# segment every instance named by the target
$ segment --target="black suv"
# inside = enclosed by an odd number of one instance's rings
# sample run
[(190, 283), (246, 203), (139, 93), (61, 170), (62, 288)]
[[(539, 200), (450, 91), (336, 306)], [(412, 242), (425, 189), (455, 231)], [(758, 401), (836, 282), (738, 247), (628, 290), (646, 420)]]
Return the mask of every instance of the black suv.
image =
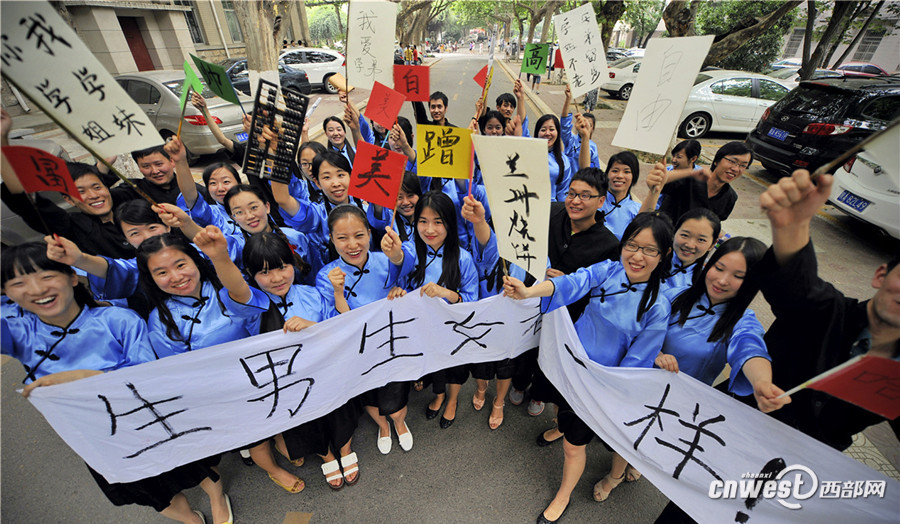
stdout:
[(892, 77), (874, 78), (834, 78), (803, 82), (781, 100), (765, 111), (756, 128), (747, 135), (747, 143), (764, 167), (771, 172), (788, 175), (795, 169), (803, 168), (812, 171), (836, 158), (845, 151), (885, 126), (900, 115), (900, 79)]

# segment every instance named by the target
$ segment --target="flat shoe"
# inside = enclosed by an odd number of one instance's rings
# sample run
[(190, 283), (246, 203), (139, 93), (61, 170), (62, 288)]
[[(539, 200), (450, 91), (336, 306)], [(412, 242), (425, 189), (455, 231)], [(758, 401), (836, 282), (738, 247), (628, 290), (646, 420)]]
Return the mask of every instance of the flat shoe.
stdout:
[(439, 406), (439, 408), (435, 410), (432, 410), (429, 406), (429, 404), (426, 404), (425, 409), (425, 416), (427, 420), (431, 420), (437, 417), (439, 413), (442, 406)]
[(228, 520), (224, 523), (222, 524), (233, 524), (234, 518), (231, 504), (229, 495), (225, 494), (224, 495), (224, 496), (229, 515)]
[(301, 479), (297, 478), (296, 482), (292, 486), (288, 486), (282, 483), (269, 473), (268, 476), (272, 481), (285, 490), (293, 494), (301, 492), (305, 487), (305, 482)]
[(557, 519), (551, 520), (544, 516), (543, 510), (539, 515), (537, 519), (536, 524), (554, 524), (560, 521), (567, 511), (570, 504), (567, 504), (563, 511)]
[(406, 433), (402, 434), (398, 434), (398, 439), (401, 449), (407, 452), (411, 450), (413, 446), (413, 437), (410, 430), (404, 420), (404, 425), (406, 429)]
[(440, 421), (440, 425), (439, 423), (441, 429), (447, 429), (451, 427), (455, 419), (447, 419), (443, 417), (441, 417)]
[[(340, 472), (338, 460), (336, 459), (326, 463), (323, 463), (321, 467), (327, 484), (331, 489), (336, 491), (342, 489), (344, 485), (344, 481), (342, 473)], [(330, 482), (340, 480), (340, 485), (335, 485)]]
[[(350, 454), (340, 458), (340, 463), (343, 470), (343, 474), (346, 484), (351, 486), (357, 483), (360, 477), (356, 452), (351, 452)], [(356, 473), (356, 477), (351, 481), (348, 477), (354, 473)]]
[[(559, 437), (553, 440), (547, 440), (543, 435), (548, 431), (544, 431), (537, 436), (536, 442), (539, 447), (545, 447), (550, 445), (557, 441), (563, 437)], [(554, 427), (550, 429), (555, 429)]]
[(377, 435), (377, 445), (378, 449), (382, 454), (386, 455), (390, 453), (392, 446), (392, 441), (389, 427), (389, 435), (385, 437), (380, 437), (380, 429), (378, 430)]

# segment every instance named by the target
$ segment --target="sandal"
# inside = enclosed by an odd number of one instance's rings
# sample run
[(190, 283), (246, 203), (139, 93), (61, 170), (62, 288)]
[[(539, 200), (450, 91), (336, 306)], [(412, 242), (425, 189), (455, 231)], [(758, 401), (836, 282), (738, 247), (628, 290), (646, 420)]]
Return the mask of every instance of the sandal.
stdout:
[(274, 447), (279, 454), (289, 461), (292, 466), (296, 467), (300, 467), (304, 464), (305, 458), (301, 457), (297, 459), (292, 459), (276, 445)]
[[(353, 485), (357, 483), (359, 479), (359, 472), (357, 456), (355, 452), (351, 452), (351, 453), (340, 458), (340, 464), (343, 470), (343, 476), (347, 485)], [(349, 476), (356, 472), (355, 478), (351, 482)]]
[[(480, 411), (483, 409), (486, 399), (486, 395), (487, 387), (483, 390), (477, 389), (474, 395), (472, 400), (473, 406), (476, 411)], [(477, 398), (479, 393), (481, 393), (481, 398)]]
[[(617, 478), (613, 477), (609, 473), (602, 479), (595, 484), (593, 490), (593, 497), (598, 502), (603, 502), (608, 499), (613, 489), (623, 482), (625, 475), (624, 471), (622, 476)], [(608, 486), (610, 486), (608, 490), (603, 488), (603, 483), (606, 482)]]
[(285, 490), (293, 494), (301, 492), (305, 488), (305, 484), (303, 480), (298, 477), (292, 486), (288, 486), (282, 483), (272, 475), (268, 474), (269, 477), (272, 481)]
[(418, 392), (418, 391), (422, 391), (424, 388), (424, 381), (419, 380), (414, 382), (413, 385), (414, 390)]
[[(321, 467), (327, 484), (331, 489), (336, 491), (341, 489), (344, 485), (344, 480), (340, 470), (338, 461), (336, 459), (326, 463), (323, 463)], [(334, 481), (340, 481), (340, 483), (336, 485), (331, 483)]]
[(632, 466), (628, 465), (625, 471), (625, 482), (634, 482), (638, 480), (642, 477), (642, 474)]
[[(489, 418), (489, 427), (491, 430), (495, 430), (502, 425), (504, 417), (503, 416), (503, 409), (506, 403), (501, 403), (501, 406), (496, 406), (495, 402), (492, 402), (492, 410), (491, 414)], [(500, 416), (495, 418), (494, 414), (494, 410), (498, 409), (500, 410)]]

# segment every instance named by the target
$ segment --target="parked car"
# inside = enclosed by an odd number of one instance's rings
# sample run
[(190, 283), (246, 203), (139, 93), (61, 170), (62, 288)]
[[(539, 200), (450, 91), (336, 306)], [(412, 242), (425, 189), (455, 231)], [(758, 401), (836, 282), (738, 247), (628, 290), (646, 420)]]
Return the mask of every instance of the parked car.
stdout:
[(679, 135), (685, 138), (699, 138), (705, 136), (709, 131), (746, 132), (754, 128), (761, 114), (770, 106), (790, 92), (791, 86), (788, 82), (760, 74), (729, 70), (712, 70), (699, 73), (682, 112)]
[(891, 76), (888, 72), (879, 66), (875, 64), (863, 62), (848, 62), (834, 69), (838, 71), (843, 71), (846, 76), (862, 76), (866, 77), (873, 76)]
[[(799, 68), (790, 67), (786, 67), (768, 73), (768, 76), (786, 81), (792, 84), (792, 87), (796, 87), (799, 83)], [(826, 69), (816, 69), (809, 80), (814, 80), (824, 78), (837, 78), (845, 76), (844, 72)]]
[(629, 55), (624, 50), (608, 49), (606, 56), (607, 63), (611, 63), (626, 57)]
[(317, 48), (296, 48), (283, 52), (279, 59), (290, 67), (296, 69), (301, 69), (306, 72), (309, 81), (314, 88), (319, 88), (328, 93), (334, 94), (338, 91), (327, 81), (328, 77), (336, 73), (344, 73), (345, 61), (344, 55), (335, 51)]
[(889, 166), (892, 174), (887, 173), (867, 152), (863, 151), (852, 158), (840, 169), (835, 172), (834, 181), (830, 198), (830, 203), (847, 214), (873, 225), (896, 239), (900, 239), (900, 180), (897, 174), (897, 169), (900, 165), (900, 153), (893, 166)]
[(777, 70), (785, 68), (795, 68), (799, 69), (802, 65), (802, 60), (799, 58), (784, 58), (776, 61), (770, 64), (771, 70)]
[[(179, 100), (185, 77), (184, 70), (158, 70), (132, 73), (116, 76), (117, 81), (140, 107), (152, 121), (164, 139), (177, 133), (181, 116)], [(184, 115), (181, 137), (185, 145), (188, 161), (195, 162), (199, 155), (216, 153), (222, 147), (216, 140), (207, 126), (205, 118), (188, 102)], [(200, 79), (204, 86), (202, 95), (206, 100), (210, 114), (226, 136), (242, 141), (237, 134), (242, 132), (242, 111), (240, 107), (217, 97)], [(252, 109), (253, 99), (238, 93), (247, 110)]]
[[(222, 66), (226, 68), (226, 72), (236, 90), (249, 96), (251, 93), (249, 72), (247, 68), (247, 61), (243, 58), (232, 58), (222, 62)], [(292, 88), (306, 95), (312, 91), (311, 85), (305, 72), (294, 68), (286, 67), (284, 63), (280, 61), (278, 67), (281, 86)]]
[(764, 167), (771, 172), (787, 175), (799, 168), (813, 170), (829, 162), (859, 142), (885, 126), (900, 115), (900, 79), (892, 77), (860, 78), (847, 77), (803, 82), (787, 96), (764, 112), (757, 126), (747, 137), (747, 142)]
[(639, 71), (642, 59), (637, 57), (626, 57), (609, 64), (608, 74), (610, 79), (599, 87), (608, 92), (610, 96), (617, 97), (624, 100), (628, 100)]

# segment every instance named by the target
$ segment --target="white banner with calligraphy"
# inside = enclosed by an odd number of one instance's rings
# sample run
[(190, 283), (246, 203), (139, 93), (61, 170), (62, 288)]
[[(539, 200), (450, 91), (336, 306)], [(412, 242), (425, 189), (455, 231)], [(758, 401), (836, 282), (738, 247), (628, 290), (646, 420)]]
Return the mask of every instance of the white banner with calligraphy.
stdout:
[(544, 280), (547, 266), (550, 204), (552, 195), (547, 158), (547, 141), (543, 139), (473, 135), (472, 139), (474, 143), (486, 189), (496, 234), (500, 256), (524, 269), (539, 281)]
[[(607, 80), (608, 68), (601, 36), (592, 5), (593, 4), (589, 2), (579, 7), (557, 15), (553, 19), (572, 96), (576, 98), (598, 87)], [(547, 60), (553, 60), (552, 56)]]
[(740, 522), (763, 523), (804, 522), (896, 522), (900, 484), (857, 461), (725, 395), (683, 373), (672, 373), (657, 369), (607, 368), (588, 360), (567, 312), (564, 308), (543, 316), (539, 364), (582, 420), (661, 491), (700, 523)]
[(385, 1), (349, 1), (347, 55), (348, 65), (348, 84), (371, 90), (375, 81), (389, 86), (393, 84), (393, 56), (397, 10), (397, 4)]
[(537, 301), (516, 302), (499, 295), (479, 302), (448, 305), (444, 300), (422, 297), (416, 291), (393, 301), (382, 300), (318, 324), (299, 333), (271, 333), (182, 354), (57, 386), (38, 388), (28, 397), (66, 443), (109, 482), (129, 482), (158, 474), (182, 464), (258, 441), (329, 413), (352, 398), (392, 381), (415, 380), (430, 372), (461, 364), (510, 358), (536, 346), (540, 319)]
[(611, 145), (661, 155), (666, 155), (675, 130), (681, 121), (681, 115), (698, 73), (713, 41), (714, 35), (703, 36), (651, 39), (646, 51), (624, 114)]
[(0, 47), (3, 75), (31, 98), (41, 111), (53, 116), (74, 138), (104, 157), (116, 156), (122, 153), (159, 145), (164, 142), (151, 120), (119, 85), (77, 35), (47, 1), (15, 1), (0, 3), (0, 27), (2, 42)]

